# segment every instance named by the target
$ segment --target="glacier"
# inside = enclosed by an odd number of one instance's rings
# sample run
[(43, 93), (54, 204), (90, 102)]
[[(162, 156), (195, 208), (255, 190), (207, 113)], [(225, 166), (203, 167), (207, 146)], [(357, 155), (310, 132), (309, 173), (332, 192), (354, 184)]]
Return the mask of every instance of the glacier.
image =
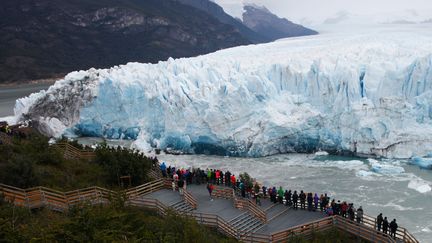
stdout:
[(322, 35), (284, 39), (272, 43), (236, 47), (192, 58), (171, 59), (154, 64), (130, 63), (109, 68), (72, 72), (45, 91), (17, 100), (14, 110), (16, 121), (31, 121), (42, 131), (51, 136), (88, 136), (134, 140), (133, 146), (146, 151), (156, 148), (177, 150), (182, 152), (255, 157), (282, 153), (327, 151), (333, 153), (350, 153), (360, 155), (396, 158), (410, 158), (414, 156), (425, 156), (432, 151), (432, 29), (430, 24), (407, 26), (389, 26), (346, 33), (323, 33)]

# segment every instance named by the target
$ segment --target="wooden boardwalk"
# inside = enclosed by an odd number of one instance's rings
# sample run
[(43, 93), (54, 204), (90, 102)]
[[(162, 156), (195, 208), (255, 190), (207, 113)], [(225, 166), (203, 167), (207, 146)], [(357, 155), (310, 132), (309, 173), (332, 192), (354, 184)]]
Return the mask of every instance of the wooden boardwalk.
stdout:
[(287, 242), (295, 236), (311, 237), (314, 232), (322, 231), (334, 228), (350, 233), (371, 242), (386, 242), (391, 243), (402, 242), (419, 243), (406, 229), (399, 226), (396, 240), (375, 230), (374, 219), (366, 215), (363, 223), (357, 223), (339, 216), (326, 217), (320, 212), (311, 212), (303, 210), (294, 210), (281, 204), (273, 204), (264, 198), (260, 207), (248, 199), (239, 198), (231, 188), (217, 187), (214, 191), (215, 200), (210, 200), (205, 185), (190, 185), (183, 196), (169, 189), (171, 184), (169, 180), (158, 179), (122, 192), (117, 192), (98, 187), (92, 187), (66, 192), (58, 191), (43, 187), (38, 187), (22, 189), (6, 185), (0, 183), (0, 194), (7, 200), (18, 206), (34, 209), (43, 207), (60, 212), (66, 212), (70, 208), (83, 203), (90, 203), (91, 205), (108, 204), (115, 195), (126, 195), (127, 199), (126, 204), (131, 206), (144, 207), (156, 210), (162, 216), (167, 214), (170, 208), (181, 214), (191, 217), (201, 224), (216, 228), (220, 232), (244, 242)]
[[(254, 232), (265, 234), (271, 234), (278, 231), (307, 223), (313, 221), (324, 218), (326, 214), (319, 212), (310, 212), (306, 210), (296, 210), (281, 204), (275, 204), (266, 199), (262, 199), (262, 204), (261, 208), (266, 212), (268, 222), (257, 229)], [(192, 211), (199, 213), (212, 214), (216, 214), (228, 222), (245, 213), (245, 211), (235, 207), (233, 199), (215, 198), (211, 201), (205, 185), (190, 185), (187, 189), (198, 202), (198, 208)], [(143, 197), (156, 199), (163, 203), (166, 207), (171, 207), (183, 201), (183, 197), (180, 196), (178, 191), (174, 191), (166, 189), (148, 194)]]

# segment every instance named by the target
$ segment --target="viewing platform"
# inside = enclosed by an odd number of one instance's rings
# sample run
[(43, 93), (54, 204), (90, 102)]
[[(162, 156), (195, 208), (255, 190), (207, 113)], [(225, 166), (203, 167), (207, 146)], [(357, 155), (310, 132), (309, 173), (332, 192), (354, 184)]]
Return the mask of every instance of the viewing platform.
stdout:
[[(213, 192), (214, 199), (210, 200), (205, 184), (197, 185), (189, 185), (181, 196), (178, 191), (173, 191), (169, 180), (159, 178), (153, 181), (124, 191), (127, 197), (127, 205), (155, 209), (160, 215), (164, 215), (171, 209), (180, 214), (194, 218), (198, 223), (216, 228), (220, 232), (244, 242), (285, 242), (298, 236), (308, 239), (313, 233), (336, 228), (368, 241), (373, 242), (404, 242), (415, 243), (419, 242), (406, 229), (399, 227), (395, 239), (375, 229), (375, 219), (364, 214), (363, 223), (357, 223), (341, 216), (334, 216), (328, 217), (320, 211), (295, 210), (283, 204), (273, 203), (264, 198), (260, 207), (248, 199), (239, 197), (232, 188), (216, 186)], [(44, 207), (55, 211), (64, 212), (73, 206), (85, 202), (93, 205), (102, 204), (108, 204), (117, 192), (98, 187), (93, 187), (67, 192), (58, 191), (43, 187), (37, 187), (26, 189), (22, 189), (6, 185), (0, 183), (0, 193), (8, 201), (12, 202), (16, 205), (33, 209)]]
[[(3, 184), (0, 184), (0, 195), (6, 200), (16, 205), (32, 209), (45, 208), (60, 212), (66, 212), (72, 207), (84, 203), (92, 205), (109, 204), (113, 198), (126, 196), (126, 205), (155, 209), (161, 216), (165, 215), (171, 210), (194, 219), (199, 223), (216, 229), (223, 234), (237, 239), (243, 242), (286, 242), (298, 236), (308, 240), (316, 232), (334, 229), (340, 230), (367, 241), (374, 242), (383, 242), (394, 243), (398, 242), (419, 243), (404, 227), (398, 227), (395, 238), (376, 230), (376, 219), (365, 214), (360, 223), (338, 215), (328, 216), (319, 210), (315, 211), (296, 209), (281, 203), (274, 203), (266, 198), (261, 198), (261, 205), (257, 205), (255, 201), (241, 196), (231, 187), (215, 185), (211, 200), (205, 184), (189, 184), (181, 196), (178, 190), (173, 191), (171, 179), (162, 178), (161, 172), (157, 163), (147, 172), (152, 181), (120, 192), (98, 187), (92, 187), (66, 192), (59, 191), (44, 187), (36, 187), (23, 189)], [(94, 151), (81, 150), (69, 145), (59, 144), (54, 146), (61, 151), (66, 158), (72, 157), (90, 161), (95, 155)]]

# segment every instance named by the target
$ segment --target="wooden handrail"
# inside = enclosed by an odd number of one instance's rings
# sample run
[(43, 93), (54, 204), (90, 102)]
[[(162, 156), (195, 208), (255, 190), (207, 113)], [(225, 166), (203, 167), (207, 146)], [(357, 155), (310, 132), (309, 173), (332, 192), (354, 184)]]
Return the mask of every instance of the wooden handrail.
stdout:
[[(334, 227), (344, 230), (361, 238), (375, 242), (379, 242), (394, 243), (396, 240), (382, 233), (375, 230), (375, 221), (372, 217), (365, 215), (363, 218), (363, 222), (359, 223), (339, 216), (328, 217), (276, 232), (270, 235), (266, 235), (245, 231), (240, 231), (234, 228), (233, 226), (217, 215), (192, 212), (182, 212), (195, 218), (199, 223), (215, 227), (221, 232), (228, 235), (244, 241), (273, 242), (288, 241), (292, 236), (301, 235), (308, 238), (314, 231), (324, 230)], [(0, 183), (0, 193), (8, 200), (19, 206), (28, 207), (29, 209), (38, 208), (45, 206), (53, 210), (60, 211), (66, 211), (71, 206), (88, 201), (92, 204), (102, 204), (109, 203), (110, 198), (118, 193), (107, 189), (99, 187), (91, 187), (65, 192), (59, 191), (44, 187), (36, 187), (25, 189), (18, 188)], [(124, 191), (128, 199), (127, 204), (137, 206), (143, 206), (156, 209), (162, 215), (166, 215), (168, 208), (157, 199), (144, 198), (141, 196), (150, 192), (159, 190), (167, 186), (166, 180), (160, 179)], [(237, 198), (233, 190), (234, 203), (236, 207), (244, 208), (264, 222), (266, 222), (266, 215), (264, 211), (250, 200)], [(400, 240), (411, 243), (419, 243), (405, 228), (400, 227), (397, 232), (396, 237)], [(197, 200), (186, 190), (184, 196), (185, 201), (190, 204), (193, 208), (197, 208)]]
[(183, 191), (183, 195), (185, 202), (187, 202), (193, 209), (197, 209), (198, 205), (198, 204), (197, 200), (193, 197), (193, 195), (186, 190)]
[(355, 222), (343, 217), (339, 216), (333, 216), (334, 221), (333, 222), (336, 227), (351, 233), (366, 240), (376, 242), (383, 242), (396, 243), (397, 241), (388, 235), (377, 231), (373, 228), (367, 226), (367, 225), (360, 223)]
[(231, 199), (234, 197), (233, 190), (232, 188), (228, 188), (219, 186), (215, 186), (215, 187), (212, 193), (212, 196), (220, 198)]
[(332, 227), (336, 227), (366, 240), (374, 242), (387, 242), (392, 243), (396, 241), (387, 235), (382, 234), (362, 224), (356, 223), (340, 216), (333, 216), (310, 222), (273, 233), (271, 236), (272, 242), (284, 242), (288, 241), (292, 237), (298, 236), (300, 235), (304, 237), (310, 237), (312, 234), (314, 232), (326, 230)]
[(248, 211), (257, 218), (264, 223), (268, 222), (267, 221), (267, 217), (266, 214), (263, 209), (262, 209), (259, 207), (253, 202), (251, 200), (239, 198), (238, 197), (234, 195), (234, 203), (235, 207), (240, 209), (244, 209)]
[(88, 160), (94, 159), (96, 157), (96, 153), (94, 151), (84, 150), (79, 149), (73, 146), (68, 143), (57, 143), (53, 145), (54, 147), (64, 151), (63, 152), (64, 157), (67, 158), (85, 159)]
[(212, 191), (212, 195), (216, 197), (229, 199), (233, 198), (234, 200), (234, 205), (235, 207), (240, 209), (244, 209), (248, 211), (257, 218), (264, 223), (268, 222), (267, 221), (266, 213), (252, 201), (247, 199), (244, 199), (237, 197), (233, 188), (227, 188), (216, 186), (213, 192)]

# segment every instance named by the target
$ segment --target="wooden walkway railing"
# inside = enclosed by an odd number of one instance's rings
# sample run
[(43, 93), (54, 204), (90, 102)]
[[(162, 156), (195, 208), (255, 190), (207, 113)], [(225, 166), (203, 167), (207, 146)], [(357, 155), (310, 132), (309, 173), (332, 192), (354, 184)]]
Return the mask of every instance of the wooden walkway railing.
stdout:
[(250, 200), (237, 197), (233, 188), (229, 188), (220, 186), (215, 186), (215, 188), (212, 193), (212, 196), (220, 198), (231, 199), (233, 199), (235, 208), (247, 210), (250, 213), (259, 219), (261, 222), (266, 223), (267, 219), (266, 214), (263, 209), (262, 209), (253, 202)]
[(183, 193), (183, 195), (185, 202), (189, 204), (193, 209), (197, 209), (198, 207), (198, 203), (196, 199), (194, 198), (192, 194), (190, 194), (186, 189)]
[(96, 187), (91, 187), (67, 192), (63, 192), (44, 187), (38, 187), (23, 189), (10, 186), (4, 184), (0, 184), (0, 192), (6, 200), (14, 203), (15, 205), (25, 207), (31, 209), (45, 207), (58, 211), (67, 211), (71, 206), (86, 202), (94, 204), (108, 203), (111, 196), (115, 195), (117, 193), (104, 188)]
[[(375, 230), (375, 219), (366, 215), (363, 218), (363, 222), (359, 223), (350, 220), (339, 216), (326, 217), (322, 219), (297, 226), (268, 235), (238, 230), (222, 218), (216, 215), (210, 214), (191, 212), (181, 212), (192, 217), (200, 223), (206, 225), (217, 228), (220, 232), (238, 239), (245, 242), (286, 242), (296, 236), (311, 237), (314, 232), (323, 231), (335, 227), (369, 241), (376, 242), (391, 243), (398, 242), (387, 235)], [(27, 189), (23, 189), (3, 184), (0, 184), (0, 192), (4, 198), (18, 206), (26, 207), (30, 209), (43, 207), (62, 212), (66, 211), (72, 206), (83, 203), (88, 203), (92, 205), (109, 203), (111, 198), (120, 194), (117, 192), (99, 187), (91, 187), (67, 192), (63, 192), (44, 187), (35, 187)], [(159, 201), (155, 199), (145, 198), (143, 196), (155, 191), (165, 188), (170, 188), (169, 181), (164, 179), (159, 179), (127, 190), (121, 193), (125, 193), (127, 198), (127, 204), (135, 206), (143, 206), (157, 210), (162, 215), (166, 215), (168, 208)], [(265, 212), (250, 200), (238, 198), (233, 194), (236, 207), (246, 209), (265, 223), (266, 217)], [(419, 243), (405, 228), (399, 227), (396, 236), (399, 241), (411, 243)], [(189, 192), (185, 192), (184, 196), (184, 200), (192, 206), (192, 208), (197, 208), (197, 201)]]
[(361, 238), (372, 242), (383, 243), (394, 243), (397, 241), (388, 235), (383, 234), (363, 224), (359, 224), (355, 222), (340, 216), (331, 216), (333, 217), (328, 217), (284, 230), (274, 233), (270, 236), (271, 238), (271, 242), (286, 242), (293, 239), (294, 237), (301, 236), (304, 238), (308, 239), (312, 237), (313, 233), (327, 230), (335, 227), (339, 229)]
[(68, 143), (57, 143), (53, 145), (51, 145), (57, 148), (61, 151), (63, 152), (65, 158), (68, 159), (78, 159), (91, 160), (95, 158), (96, 157), (96, 153), (94, 151), (84, 150), (79, 149), (73, 146)]
[(346, 218), (339, 216), (333, 216), (333, 223), (337, 228), (350, 233), (354, 235), (356, 235), (366, 240), (373, 242), (392, 243), (396, 243), (397, 241), (388, 235), (387, 234), (383, 234), (377, 231), (373, 228), (369, 227), (366, 225), (361, 223), (357, 223)]
[(262, 209), (253, 202), (251, 200), (238, 198), (239, 197), (234, 197), (234, 206), (239, 209), (244, 209), (248, 211), (253, 215), (258, 218), (261, 222), (265, 224), (267, 222), (267, 218), (266, 214), (263, 209)]
[(168, 208), (167, 206), (166, 206), (158, 200), (157, 199), (147, 198), (135, 198), (128, 200), (127, 204), (131, 206), (142, 207), (144, 207), (156, 210), (161, 216), (165, 216), (167, 214)]
[(220, 186), (215, 186), (215, 187), (212, 193), (212, 196), (220, 198), (231, 199), (233, 199), (235, 196), (234, 192), (233, 194), (233, 189), (231, 188)]
[[(120, 194), (118, 192), (117, 192), (96, 186), (82, 189), (65, 192), (59, 191), (44, 187), (36, 187), (25, 189), (15, 187), (3, 184), (0, 184), (0, 192), (6, 200), (14, 203), (15, 205), (25, 207), (30, 209), (46, 207), (60, 211), (66, 211), (68, 208), (77, 204), (85, 202), (93, 204), (103, 204), (108, 203), (111, 198)], [(150, 193), (164, 188), (164, 180), (160, 179), (127, 190), (121, 193), (125, 193), (128, 200), (140, 197)]]
[(167, 187), (166, 180), (162, 179), (159, 179), (152, 181), (133, 188), (127, 189), (126, 192), (126, 196), (129, 198), (134, 198), (141, 197), (143, 196), (162, 189)]

